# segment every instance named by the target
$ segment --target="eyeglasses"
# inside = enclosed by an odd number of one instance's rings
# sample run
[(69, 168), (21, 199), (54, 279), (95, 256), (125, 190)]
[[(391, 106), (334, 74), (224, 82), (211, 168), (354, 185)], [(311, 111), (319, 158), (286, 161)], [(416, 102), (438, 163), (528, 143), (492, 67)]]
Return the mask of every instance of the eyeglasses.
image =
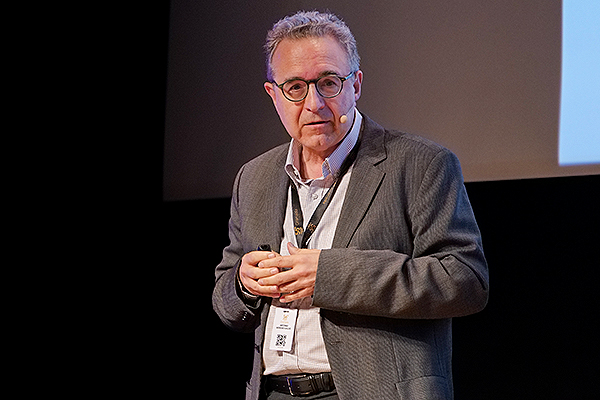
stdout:
[(332, 98), (338, 96), (342, 91), (344, 81), (348, 80), (355, 72), (352, 72), (344, 77), (333, 74), (323, 76), (317, 79), (307, 81), (303, 79), (299, 78), (288, 80), (279, 85), (275, 81), (271, 82), (280, 88), (285, 98), (290, 101), (295, 102), (299, 102), (303, 100), (307, 97), (310, 83), (314, 83), (317, 91), (323, 98)]

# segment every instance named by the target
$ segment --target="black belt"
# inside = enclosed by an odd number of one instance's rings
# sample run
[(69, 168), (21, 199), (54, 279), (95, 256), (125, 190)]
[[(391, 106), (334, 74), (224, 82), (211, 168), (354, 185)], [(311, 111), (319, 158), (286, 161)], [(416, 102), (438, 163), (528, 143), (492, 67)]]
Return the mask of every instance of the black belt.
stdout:
[(265, 375), (266, 380), (265, 385), (268, 392), (273, 391), (289, 394), (293, 396), (304, 396), (317, 394), (324, 391), (331, 391), (335, 388), (332, 375), (329, 371), (324, 373), (314, 374), (284, 375), (280, 376), (272, 375)]

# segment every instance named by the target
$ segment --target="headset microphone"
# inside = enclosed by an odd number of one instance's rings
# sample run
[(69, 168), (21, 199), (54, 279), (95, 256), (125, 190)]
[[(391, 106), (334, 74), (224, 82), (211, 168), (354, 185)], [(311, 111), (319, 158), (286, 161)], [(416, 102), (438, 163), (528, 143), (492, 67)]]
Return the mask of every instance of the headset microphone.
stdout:
[[(339, 121), (341, 124), (345, 124), (348, 120), (347, 114), (342, 114), (339, 119)], [(354, 110), (354, 106), (352, 106), (352, 108), (346, 113), (349, 113), (353, 111)]]

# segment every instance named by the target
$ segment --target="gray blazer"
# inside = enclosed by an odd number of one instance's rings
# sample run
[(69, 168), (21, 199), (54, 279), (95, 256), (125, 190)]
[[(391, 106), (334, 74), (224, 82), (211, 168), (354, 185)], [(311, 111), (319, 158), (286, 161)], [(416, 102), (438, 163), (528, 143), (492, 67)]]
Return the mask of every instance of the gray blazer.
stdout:
[[(312, 304), (320, 309), (322, 332), (337, 389), (340, 399), (453, 399), (451, 318), (476, 313), (485, 307), (488, 297), (488, 271), (479, 231), (466, 192), (458, 159), (448, 150), (423, 138), (385, 129), (365, 116), (363, 121), (361, 146), (353, 168), (332, 248), (321, 252)], [(253, 374), (247, 385), (246, 399), (258, 399), (262, 369), (262, 349), (269, 299), (263, 297), (256, 308), (248, 306), (236, 293), (235, 278), (240, 257), (264, 243), (270, 243), (274, 251), (279, 251), (289, 179), (284, 170), (288, 144), (270, 150), (244, 165), (237, 175), (233, 190), (229, 228), (230, 245), (224, 249), (222, 262), (216, 268), (216, 282), (213, 294), (213, 307), (225, 325), (234, 330), (255, 333)]]

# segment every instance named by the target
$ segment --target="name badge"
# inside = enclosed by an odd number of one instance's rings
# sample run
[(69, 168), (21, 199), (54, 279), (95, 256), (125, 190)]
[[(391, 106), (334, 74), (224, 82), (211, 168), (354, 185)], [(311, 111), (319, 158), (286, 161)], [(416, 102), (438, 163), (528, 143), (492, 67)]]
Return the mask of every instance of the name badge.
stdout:
[(283, 308), (275, 307), (275, 317), (270, 342), (269, 349), (276, 351), (283, 351), (287, 352), (291, 351), (292, 344), (294, 335), (298, 309)]

